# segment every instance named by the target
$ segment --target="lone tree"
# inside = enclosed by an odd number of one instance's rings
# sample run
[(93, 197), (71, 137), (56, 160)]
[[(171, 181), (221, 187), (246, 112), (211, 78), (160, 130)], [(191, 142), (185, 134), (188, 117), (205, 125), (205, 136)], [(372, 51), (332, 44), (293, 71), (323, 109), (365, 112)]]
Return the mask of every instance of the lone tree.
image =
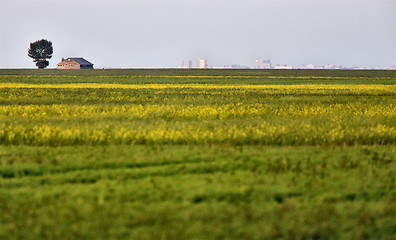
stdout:
[(46, 68), (49, 64), (49, 62), (45, 59), (51, 59), (52, 57), (53, 51), (52, 42), (45, 39), (41, 39), (43, 40), (39, 40), (32, 43), (30, 43), (30, 47), (28, 51), (28, 55), (29, 57), (34, 59), (33, 62), (36, 62), (36, 66), (40, 69), (42, 69)]

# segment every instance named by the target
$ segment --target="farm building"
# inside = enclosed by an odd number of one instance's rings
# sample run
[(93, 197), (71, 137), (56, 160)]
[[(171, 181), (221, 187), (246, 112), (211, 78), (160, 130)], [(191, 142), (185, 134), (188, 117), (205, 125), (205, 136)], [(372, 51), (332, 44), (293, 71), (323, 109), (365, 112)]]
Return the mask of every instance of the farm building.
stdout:
[(57, 69), (93, 69), (93, 64), (83, 58), (68, 58), (66, 59), (62, 59), (62, 62), (58, 63), (57, 65)]

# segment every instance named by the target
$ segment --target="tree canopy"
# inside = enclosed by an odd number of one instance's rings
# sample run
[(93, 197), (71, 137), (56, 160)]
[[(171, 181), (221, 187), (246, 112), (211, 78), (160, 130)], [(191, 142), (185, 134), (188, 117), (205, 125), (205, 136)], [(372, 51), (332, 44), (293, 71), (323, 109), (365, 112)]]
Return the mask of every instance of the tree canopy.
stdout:
[(52, 58), (53, 51), (52, 42), (47, 40), (48, 39), (41, 39), (43, 40), (39, 40), (32, 43), (30, 43), (30, 47), (28, 51), (28, 55), (29, 57), (34, 59), (33, 62), (36, 62), (36, 66), (40, 69), (42, 69), (46, 68), (49, 64), (50, 63), (46, 60)]

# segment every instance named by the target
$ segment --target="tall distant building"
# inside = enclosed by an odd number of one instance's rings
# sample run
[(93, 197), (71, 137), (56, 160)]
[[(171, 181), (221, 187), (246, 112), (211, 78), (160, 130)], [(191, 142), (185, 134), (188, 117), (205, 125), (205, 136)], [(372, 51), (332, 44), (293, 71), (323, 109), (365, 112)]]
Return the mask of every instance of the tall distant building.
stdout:
[(208, 64), (207, 66), (207, 60), (205, 59), (198, 59), (197, 62), (197, 68), (207, 68)]
[(192, 61), (188, 59), (184, 60), (183, 60), (181, 65), (177, 67), (180, 68), (192, 68)]
[(256, 68), (259, 69), (270, 69), (272, 68), (270, 60), (259, 59), (257, 60), (256, 61)]

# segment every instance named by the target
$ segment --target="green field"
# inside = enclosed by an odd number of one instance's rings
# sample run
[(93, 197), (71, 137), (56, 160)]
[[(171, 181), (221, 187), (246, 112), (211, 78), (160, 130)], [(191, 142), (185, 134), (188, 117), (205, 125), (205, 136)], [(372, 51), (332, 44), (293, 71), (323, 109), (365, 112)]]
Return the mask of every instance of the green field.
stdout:
[(0, 239), (396, 239), (396, 71), (344, 71), (204, 70), (144, 69), (62, 71), (51, 70), (0, 70)]

